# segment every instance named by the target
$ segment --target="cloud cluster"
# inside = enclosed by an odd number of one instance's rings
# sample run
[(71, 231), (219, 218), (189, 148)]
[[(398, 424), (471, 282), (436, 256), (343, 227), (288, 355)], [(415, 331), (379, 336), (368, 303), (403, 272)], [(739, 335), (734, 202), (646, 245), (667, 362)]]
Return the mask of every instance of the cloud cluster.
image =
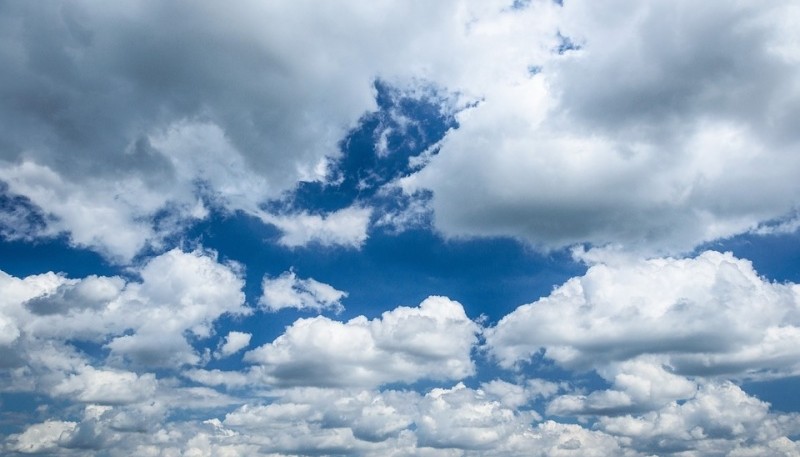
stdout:
[(657, 454), (685, 452), (691, 455), (793, 455), (797, 446), (785, 437), (796, 434), (798, 415), (770, 413), (769, 405), (747, 394), (729, 380), (789, 377), (798, 374), (796, 349), (800, 332), (800, 289), (796, 283), (772, 283), (759, 276), (750, 263), (726, 253), (707, 251), (693, 258), (658, 258), (646, 260), (609, 251), (582, 253), (582, 258), (595, 262), (583, 276), (572, 278), (544, 298), (516, 309), (484, 332), (487, 350), (502, 366), (520, 368), (538, 358), (548, 359), (571, 371), (596, 371), (608, 384), (608, 388), (560, 393), (547, 402), (546, 414), (562, 417), (597, 417), (597, 429), (630, 441), (631, 449)]
[[(120, 277), (89, 276), (83, 279), (71, 279), (51, 273), (18, 278), (0, 272), (0, 324), (4, 328), (0, 349), (4, 357), (2, 376), (8, 390), (33, 388), (57, 396), (65, 396), (82, 402), (105, 403), (128, 403), (152, 397), (157, 385), (154, 376), (146, 372), (140, 375), (128, 370), (149, 369), (199, 364), (204, 356), (193, 347), (192, 340), (212, 337), (212, 323), (222, 315), (247, 315), (252, 311), (244, 306), (243, 281), (236, 268), (218, 263), (212, 253), (172, 250), (149, 261), (136, 272), (141, 280), (127, 280)], [(93, 366), (92, 358), (69, 342), (76, 342), (107, 351), (107, 368)]]
[(472, 348), (477, 341), (478, 325), (468, 318), (461, 304), (442, 297), (429, 297), (416, 308), (400, 307), (383, 313), (380, 318), (369, 320), (363, 315), (342, 323), (322, 316), (297, 320), (280, 336), (272, 342), (246, 353), (244, 359), (259, 366), (261, 373), (269, 383), (280, 386), (374, 386), (394, 382), (410, 383), (422, 379), (458, 380), (472, 374), (475, 369), (471, 356)]
[[(251, 366), (229, 371), (206, 368), (212, 355), (196, 353), (192, 339), (211, 337), (210, 323), (224, 313), (246, 314), (241, 293), (243, 282), (235, 265), (222, 265), (210, 253), (170, 251), (139, 267), (138, 280), (93, 276), (74, 281), (51, 273), (20, 279), (6, 274), (1, 281), (3, 323), (10, 329), (2, 347), (22, 360), (4, 369), (5, 391), (32, 391), (75, 405), (70, 412), (47, 412), (4, 440), (4, 451), (26, 453), (102, 452), (106, 455), (151, 455), (158, 452), (198, 455), (324, 455), (535, 456), (758, 455), (791, 455), (799, 450), (790, 437), (800, 433), (800, 415), (772, 412), (768, 404), (747, 394), (727, 379), (750, 376), (788, 376), (796, 373), (792, 345), (777, 346), (770, 338), (774, 327), (789, 335), (797, 323), (798, 285), (770, 283), (759, 277), (748, 262), (724, 253), (706, 252), (694, 258), (642, 260), (600, 252), (582, 254), (598, 262), (534, 304), (521, 306), (492, 327), (482, 328), (468, 318), (461, 304), (443, 297), (429, 297), (417, 307), (398, 307), (372, 320), (362, 316), (343, 322), (323, 317), (297, 320), (273, 341), (244, 353)], [(508, 368), (539, 354), (569, 370), (595, 370), (609, 385), (588, 391), (579, 384), (516, 376), (517, 382), (495, 379), (469, 388), (462, 382), (476, 372), (474, 356), (479, 334), (484, 335), (487, 352)], [(237, 353), (250, 345), (250, 333), (231, 331), (218, 341), (217, 359)], [(181, 340), (188, 349), (171, 353), (166, 359), (148, 358), (144, 336), (164, 346)], [(67, 342), (76, 340), (103, 344), (109, 355), (100, 359)], [(423, 380), (457, 382), (449, 387), (386, 388)], [(149, 321), (136, 321), (139, 311), (157, 317), (161, 335), (149, 331)], [(557, 422), (562, 417), (592, 418), (593, 426)], [(116, 322), (123, 311), (131, 316), (124, 330)], [(132, 340), (131, 352), (122, 352), (116, 342)], [(682, 363), (686, 360), (704, 361), (703, 371)], [(732, 370), (731, 358), (751, 368)], [(727, 325), (720, 329), (709, 316), (718, 316)], [(191, 419), (183, 420), (180, 411), (191, 411)]]
[[(681, 404), (673, 402), (663, 408), (638, 416), (605, 417), (600, 420), (599, 429), (618, 436), (630, 437), (633, 441), (633, 447), (651, 452), (666, 453), (677, 453), (694, 450), (704, 455), (794, 455), (800, 452), (800, 445), (786, 438), (786, 434), (793, 434), (800, 430), (800, 418), (796, 415), (773, 415), (768, 412), (769, 405), (744, 393), (739, 387), (730, 383), (710, 383), (702, 386), (695, 397)], [(754, 446), (750, 442), (755, 435), (760, 443)]]
[(800, 288), (795, 284), (771, 283), (760, 277), (748, 261), (735, 258), (731, 254), (708, 251), (694, 258), (637, 260), (591, 266), (585, 275), (571, 279), (537, 302), (519, 307), (485, 332), (487, 347), (502, 365), (508, 367), (525, 360), (542, 350), (544, 356), (568, 368), (593, 369), (647, 355), (657, 356), (657, 361), (669, 367), (675, 374), (707, 376), (723, 375), (737, 377), (787, 376), (799, 373), (797, 349), (800, 335)]
[[(9, 70), (0, 79), (4, 104), (0, 111), (3, 141), (0, 147), (0, 177), (13, 195), (26, 197), (48, 217), (46, 227), (30, 227), (27, 236), (49, 236), (65, 232), (74, 244), (97, 250), (116, 261), (127, 262), (146, 245), (159, 245), (163, 238), (208, 215), (208, 206), (249, 212), (287, 232), (281, 242), (291, 247), (312, 241), (359, 246), (364, 241), (364, 208), (332, 216), (299, 215), (292, 218), (262, 213), (259, 205), (292, 189), (300, 181), (325, 181), (329, 164), (340, 155), (339, 143), (363, 114), (376, 108), (373, 82), (379, 79), (412, 89), (431, 82), (474, 99), (483, 96), (482, 85), (525, 72), (529, 60), (546, 55), (554, 34), (554, 16), (558, 5), (543, 1), (514, 13), (502, 2), (399, 2), (368, 5), (348, 0), (335, 7), (292, 2), (263, 3), (250, 1), (228, 9), (212, 2), (166, 6), (150, 0), (127, 8), (113, 8), (95, 0), (81, 0), (50, 9), (35, 4), (3, 4), (0, 61)], [(108, 220), (104, 225), (87, 224), (85, 220)], [(312, 235), (310, 229), (322, 226), (322, 234)], [(384, 36), (383, 40), (364, 40), (365, 36)]]
[(422, 170), (400, 184), (409, 192), (431, 189), (436, 228), (448, 236), (511, 236), (548, 250), (578, 243), (617, 244), (649, 254), (682, 253), (703, 242), (753, 230), (762, 222), (785, 216), (797, 208), (799, 159), (796, 153), (800, 63), (796, 54), (796, 34), (784, 25), (799, 13), (790, 1), (758, 6), (712, 0), (699, 7), (690, 1), (616, 2), (612, 5), (580, 0), (566, 2), (558, 19), (560, 32), (580, 47), (549, 58), (535, 76), (485, 85), (481, 103), (457, 116), (460, 127), (444, 137), (439, 154)]

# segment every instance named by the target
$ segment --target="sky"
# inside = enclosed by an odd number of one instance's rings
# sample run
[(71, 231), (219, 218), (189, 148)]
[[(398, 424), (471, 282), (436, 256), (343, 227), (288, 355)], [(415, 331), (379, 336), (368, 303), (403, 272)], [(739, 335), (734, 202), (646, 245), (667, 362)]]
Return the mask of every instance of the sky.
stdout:
[(127, 1), (73, 0), (56, 3), (0, 0), (0, 454), (70, 456), (420, 456), (424, 457), (517, 456), (800, 456), (800, 92), (800, 6), (795, 1), (583, 0), (357, 0)]

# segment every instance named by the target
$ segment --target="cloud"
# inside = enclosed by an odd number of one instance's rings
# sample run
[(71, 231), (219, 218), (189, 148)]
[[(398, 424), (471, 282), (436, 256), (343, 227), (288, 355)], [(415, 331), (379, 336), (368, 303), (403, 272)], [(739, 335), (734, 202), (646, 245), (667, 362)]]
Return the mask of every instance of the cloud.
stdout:
[(496, 448), (509, 440), (513, 434), (523, 433), (531, 419), (536, 419), (535, 415), (525, 414), (521, 415), (497, 402), (490, 401), (484, 398), (483, 393), (468, 389), (461, 383), (450, 389), (434, 389), (425, 396), (420, 405), (420, 416), (417, 422), (419, 445), (437, 448), (454, 448), (480, 450)]
[(304, 211), (296, 214), (278, 215), (263, 213), (260, 216), (263, 221), (279, 228), (283, 233), (278, 241), (282, 245), (289, 247), (305, 246), (311, 243), (317, 243), (323, 246), (333, 246), (338, 245), (355, 248), (361, 247), (367, 238), (367, 232), (372, 211), (368, 208), (353, 206), (322, 215), (312, 214)]
[(779, 2), (763, 8), (721, 1), (705, 2), (700, 9), (693, 2), (618, 3), (613, 7), (580, 0), (566, 3), (558, 20), (562, 34), (581, 44), (581, 49), (550, 57), (536, 76), (484, 85), (480, 104), (457, 115), (459, 126), (441, 141), (440, 151), (423, 170), (401, 182), (405, 191), (431, 190), (435, 226), (448, 237), (509, 236), (546, 250), (582, 243), (601, 245), (615, 243), (651, 255), (687, 252), (700, 243), (753, 230), (762, 222), (785, 216), (797, 209), (799, 159), (793, 153), (797, 140), (798, 73), (800, 61), (782, 51), (793, 47), (795, 33), (772, 25), (782, 17), (797, 17), (797, 9), (788, 2)]
[[(556, 6), (546, 1), (512, 14), (503, 2), (475, 4), (454, 0), (434, 5), (420, 2), (368, 5), (352, 0), (333, 9), (291, 2), (264, 3), (249, 1), (231, 10), (211, 2), (166, 6), (151, 1), (129, 8), (111, 8), (95, 0), (81, 0), (52, 9), (31, 5), (3, 5), (2, 41), (8, 44), (0, 55), (3, 68), (14, 68), (0, 78), (4, 103), (0, 111), (3, 142), (0, 155), (0, 178), (13, 194), (27, 198), (47, 216), (44, 230), (34, 226), (13, 236), (48, 236), (66, 232), (74, 244), (96, 250), (117, 262), (128, 263), (135, 254), (208, 213), (200, 195), (227, 210), (253, 212), (267, 199), (279, 197), (303, 181), (325, 181), (328, 164), (339, 156), (339, 143), (364, 113), (376, 108), (373, 83), (379, 79), (393, 85), (415, 88), (432, 82), (474, 98), (481, 96), (483, 84), (505, 78), (506, 72), (525, 72), (528, 60), (544, 55), (549, 47), (538, 42), (553, 34)], [(295, 233), (298, 223), (276, 217), (280, 229), (289, 231), (283, 242), (293, 247), (310, 239)], [(323, 244), (340, 242), (331, 234), (310, 238)], [(357, 245), (364, 241), (350, 235), (344, 244)], [(109, 222), (92, 226), (84, 221), (101, 219)], [(379, 34), (386, 40), (363, 40)], [(314, 220), (300, 214), (306, 225)], [(336, 13), (335, 23), (326, 19)]]
[(264, 453), (279, 452), (290, 454), (342, 452), (361, 456), (402, 455), (443, 456), (448, 455), (481, 456), (532, 455), (536, 456), (607, 455), (636, 455), (620, 447), (615, 438), (598, 431), (589, 431), (578, 425), (557, 424), (551, 421), (539, 422), (536, 412), (515, 410), (499, 403), (481, 390), (471, 389), (459, 383), (451, 388), (436, 388), (425, 393), (389, 390), (385, 391), (302, 388), (289, 389), (275, 402), (263, 405), (245, 405), (226, 415), (221, 424), (227, 434), (235, 434), (239, 442), (262, 444)]
[[(2, 414), (14, 427), (0, 453), (136, 455), (227, 455), (494, 456), (797, 455), (798, 415), (777, 413), (730, 381), (800, 375), (800, 285), (762, 279), (746, 260), (713, 251), (682, 259), (658, 256), (687, 252), (700, 243), (740, 233), (784, 233), (797, 229), (798, 159), (798, 7), (786, 1), (756, 6), (721, 1), (598, 2), (534, 0), (303, 3), (246, 1), (233, 8), (208, 1), (177, 5), (148, 0), (123, 6), (79, 0), (53, 8), (34, 3), (0, 3), (0, 153), (0, 237), (24, 241), (60, 236), (128, 267), (115, 276), (70, 277), (55, 272), (19, 277), (0, 271), (0, 392), (41, 406), (21, 416)], [(198, 220), (241, 212), (277, 228), (281, 247), (364, 247), (373, 223), (389, 234), (433, 225), (444, 237), (511, 236), (544, 250), (572, 246), (589, 270), (484, 329), (456, 301), (434, 295), (418, 305), (342, 321), (322, 316), (296, 320), (272, 341), (230, 326), (255, 309), (340, 310), (345, 292), (292, 271), (262, 280), (262, 297), (245, 299), (245, 266), (224, 262), (212, 251), (170, 249), (172, 241)], [(348, 130), (371, 118), (374, 152), (383, 160), (400, 160), (392, 140), (426, 125), (412, 110), (365, 117), (380, 96), (375, 80), (413, 96), (435, 86), (452, 97), (430, 100), (457, 114), (458, 126), (407, 165), (417, 172), (379, 190), (372, 189), (323, 210), (291, 200), (303, 182), (325, 183), (359, 171), (337, 168)], [(527, 378), (524, 369), (511, 373), (515, 383), (476, 374), (481, 349), (506, 370), (527, 365), (540, 377), (552, 361), (564, 377), (591, 372), (598, 384)], [(400, 173), (393, 167), (390, 176), (359, 177), (368, 185), (382, 185)]]
[(795, 435), (800, 428), (800, 418), (795, 414), (770, 414), (768, 404), (748, 395), (733, 383), (705, 383), (694, 397), (681, 404), (673, 402), (656, 411), (640, 416), (605, 417), (599, 420), (598, 428), (606, 432), (633, 439), (633, 446), (643, 452), (657, 454), (697, 451), (705, 455), (747, 455), (747, 448), (753, 446), (773, 450), (765, 455), (782, 455), (774, 451), (782, 447), (792, 453), (797, 451), (797, 445), (784, 442), (787, 436)]
[[(139, 374), (138, 370), (160, 367), (164, 368), (197, 364), (203, 360), (191, 343), (197, 339), (206, 339), (212, 336), (212, 324), (222, 315), (246, 315), (252, 311), (244, 305), (243, 282), (238, 267), (217, 263), (215, 254), (201, 251), (187, 252), (172, 250), (150, 260), (135, 271), (140, 280), (128, 280), (118, 277), (88, 276), (82, 279), (71, 279), (52, 273), (17, 278), (4, 273), (0, 275), (0, 323), (5, 328), (0, 343), (4, 356), (4, 367), (13, 369), (0, 372), (8, 389), (41, 391), (83, 402), (109, 403), (138, 401), (151, 394), (156, 384), (152, 374)], [(75, 344), (108, 352), (98, 361), (110, 365), (93, 367), (97, 362), (86, 353), (76, 348)]]
[(262, 295), (259, 299), (259, 304), (263, 309), (273, 312), (288, 308), (292, 308), (300, 310), (313, 310), (317, 312), (321, 312), (326, 309), (331, 309), (335, 312), (341, 312), (344, 308), (341, 303), (342, 298), (347, 297), (347, 293), (336, 289), (329, 285), (315, 280), (313, 278), (299, 279), (293, 271), (288, 271), (275, 278), (264, 277), (262, 283)]
[[(112, 183), (101, 179), (85, 179), (80, 185), (66, 180), (49, 167), (30, 161), (0, 168), (0, 179), (6, 182), (15, 194), (23, 195), (48, 215), (49, 221), (44, 229), (38, 229), (32, 236), (53, 236), (68, 230), (72, 242), (78, 246), (92, 248), (118, 261), (130, 261), (136, 253), (146, 245), (148, 240), (157, 238), (153, 228), (143, 220), (166, 204), (165, 197), (147, 186), (145, 182), (135, 177), (125, 178)], [(104, 221), (100, 225), (94, 221)]]
[(151, 397), (155, 392), (157, 383), (154, 375), (149, 373), (140, 376), (135, 373), (112, 370), (99, 370), (86, 365), (78, 374), (71, 375), (55, 386), (52, 393), (59, 396), (68, 396), (85, 403), (114, 404), (125, 404), (134, 403)]
[(597, 415), (616, 415), (633, 411), (645, 411), (655, 409), (675, 400), (684, 400), (693, 396), (697, 389), (695, 382), (670, 372), (656, 362), (639, 359), (606, 366), (598, 369), (600, 375), (611, 383), (611, 388), (606, 390), (595, 390), (587, 395), (567, 394), (556, 397), (547, 405), (547, 414), (552, 415), (564, 416)]
[(9, 450), (29, 454), (34, 454), (47, 452), (56, 450), (62, 437), (73, 430), (77, 424), (75, 422), (51, 420), (29, 426), (25, 431), (19, 434), (10, 435), (8, 439), (9, 444), (8, 446)]
[(461, 304), (442, 297), (429, 297), (416, 308), (400, 307), (383, 313), (380, 318), (369, 320), (363, 315), (342, 323), (322, 316), (296, 320), (277, 340), (245, 353), (244, 360), (258, 365), (266, 382), (280, 386), (373, 386), (394, 382), (410, 383), (422, 379), (461, 379), (472, 374), (475, 368), (470, 355), (479, 327), (467, 317)]
[[(477, 105), (459, 115), (459, 129), (450, 130), (425, 168), (402, 184), (409, 191), (432, 189), (435, 226), (448, 236), (513, 236), (545, 249), (580, 243), (616, 243), (651, 252), (683, 252), (702, 242), (745, 232), (796, 209), (794, 186), (798, 161), (789, 152), (794, 144), (797, 58), (791, 47), (794, 33), (786, 20), (799, 14), (789, 3), (757, 8), (717, 1), (682, 16), (682, 1), (613, 8), (613, 15), (588, 2), (533, 2), (514, 10), (504, 2), (475, 4), (452, 0), (434, 6), (421, 4), (343, 5), (336, 25), (320, 19), (327, 9), (292, 3), (247, 3), (225, 12), (209, 1), (192, 8), (146, 5), (120, 12), (87, 0), (64, 6), (57, 12), (34, 6), (6, 6), (8, 49), (1, 57), (11, 71), (3, 78), (9, 101), (0, 113), (6, 145), (0, 175), (11, 193), (29, 200), (44, 211), (46, 228), (30, 227), (36, 237), (68, 233), (73, 243), (97, 250), (126, 264), (137, 253), (208, 214), (207, 204), (260, 215), (259, 205), (294, 188), (301, 181), (325, 181), (327, 166), (339, 156), (338, 143), (364, 112), (375, 108), (373, 83), (377, 78), (412, 90), (431, 83)], [(358, 247), (364, 242), (369, 222), (365, 205), (325, 215), (306, 213), (261, 216), (283, 231), (282, 244), (297, 247), (312, 242)], [(175, 17), (190, 18), (196, 27), (178, 31), (186, 40), (175, 44), (162, 33)], [(405, 218), (426, 213), (421, 207), (380, 221), (405, 226)], [(580, 49), (558, 55), (559, 35), (580, 44)], [(361, 39), (380, 30), (386, 42)], [(290, 16), (294, 27), (271, 22)], [(295, 30), (315, 30), (299, 41)], [(107, 224), (86, 224), (103, 218)]]
[(485, 332), (487, 347), (503, 366), (510, 367), (529, 358), (541, 350), (544, 356), (566, 367), (582, 369), (597, 368), (651, 354), (676, 374), (695, 376), (789, 376), (798, 372), (795, 349), (800, 329), (798, 285), (767, 282), (754, 271), (750, 262), (735, 258), (732, 254), (707, 251), (694, 258), (637, 260), (628, 263), (591, 265), (585, 275), (571, 279), (537, 302), (519, 307)]
[(231, 331), (225, 338), (225, 342), (222, 344), (217, 352), (217, 356), (221, 358), (229, 356), (238, 352), (247, 347), (250, 343), (252, 334), (243, 332)]

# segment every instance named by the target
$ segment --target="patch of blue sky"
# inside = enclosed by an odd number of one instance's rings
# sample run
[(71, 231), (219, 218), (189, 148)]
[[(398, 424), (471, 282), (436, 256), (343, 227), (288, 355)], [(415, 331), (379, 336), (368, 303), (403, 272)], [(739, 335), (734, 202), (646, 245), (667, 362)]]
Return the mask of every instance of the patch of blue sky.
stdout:
[(364, 115), (357, 125), (340, 143), (341, 157), (331, 163), (327, 182), (303, 182), (281, 200), (269, 203), (266, 208), (306, 210), (312, 212), (333, 211), (347, 207), (356, 202), (366, 202), (373, 198), (380, 188), (394, 179), (414, 171), (408, 159), (418, 156), (441, 139), (449, 129), (458, 127), (454, 114), (444, 107), (434, 88), (427, 88), (422, 97), (407, 93), (378, 80), (374, 84), (378, 110)]

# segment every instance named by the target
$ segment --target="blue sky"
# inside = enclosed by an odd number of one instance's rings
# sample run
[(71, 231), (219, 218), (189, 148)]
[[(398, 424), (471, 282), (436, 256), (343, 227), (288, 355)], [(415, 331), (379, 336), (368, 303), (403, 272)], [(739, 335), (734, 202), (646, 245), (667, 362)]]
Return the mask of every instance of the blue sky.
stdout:
[(78, 0), (57, 5), (11, 1), (0, 8), (0, 238), (0, 451), (3, 455), (192, 456), (749, 456), (800, 456), (800, 276), (800, 165), (799, 8), (786, 0), (763, 5), (717, 1), (595, 2), (588, 0), (361, 2), (105, 2)]

